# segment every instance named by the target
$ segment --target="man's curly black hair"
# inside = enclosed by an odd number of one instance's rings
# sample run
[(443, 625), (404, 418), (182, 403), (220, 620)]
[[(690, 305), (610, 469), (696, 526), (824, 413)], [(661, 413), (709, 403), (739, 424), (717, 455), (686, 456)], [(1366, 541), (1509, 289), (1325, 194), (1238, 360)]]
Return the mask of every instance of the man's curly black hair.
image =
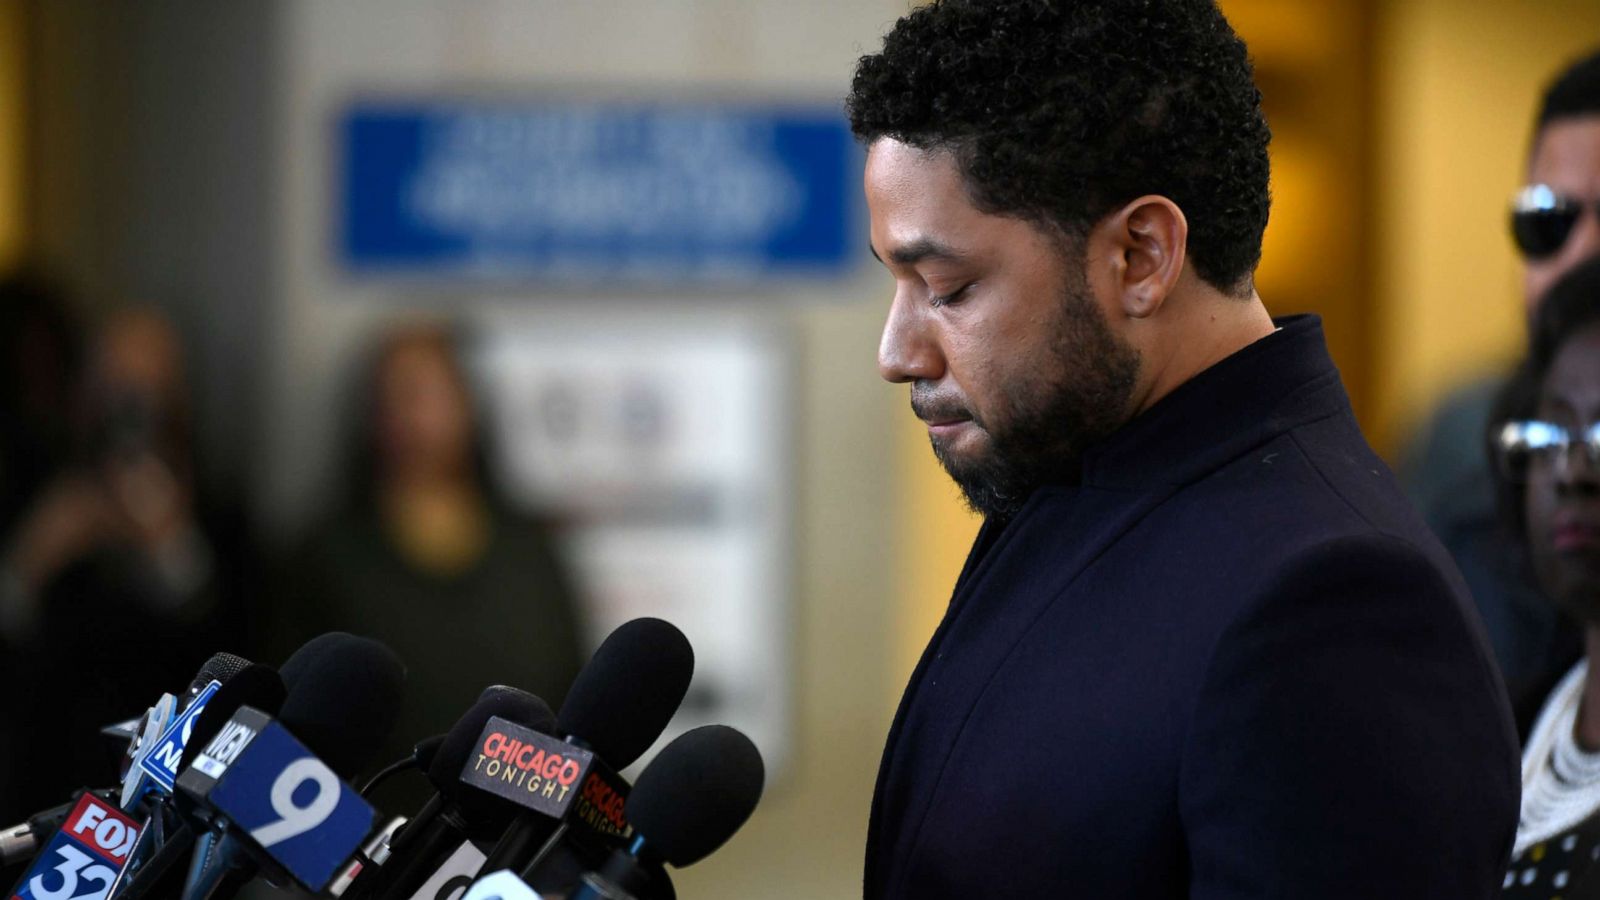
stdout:
[(918, 148), (952, 151), (975, 204), (986, 212), (1028, 219), (1080, 237), (1101, 217), (1144, 193), (1166, 196), (1182, 209), (1189, 222), (1188, 254), (1201, 278), (1227, 293), (1249, 296), (1269, 210), (1269, 132), (1245, 47), (1212, 0), (937, 0), (902, 17), (885, 38), (883, 50), (860, 59), (847, 105), (854, 134), (866, 144), (886, 136)]
[(1600, 50), (1591, 53), (1571, 63), (1547, 88), (1543, 96), (1537, 122), (1537, 131), (1554, 121), (1571, 118), (1600, 115)]

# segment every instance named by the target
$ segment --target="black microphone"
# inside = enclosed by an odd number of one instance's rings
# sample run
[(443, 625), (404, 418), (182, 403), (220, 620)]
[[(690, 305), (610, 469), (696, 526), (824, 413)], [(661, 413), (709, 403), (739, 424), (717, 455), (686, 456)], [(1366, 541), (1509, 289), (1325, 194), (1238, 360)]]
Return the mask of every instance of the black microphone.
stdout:
[[(178, 763), (191, 722), (214, 691), (251, 665), (246, 659), (230, 653), (217, 653), (207, 659), (185, 691), (176, 696), (164, 694), (133, 724), (131, 736), (127, 738), (122, 764), (121, 806), (131, 814), (139, 814), (152, 799), (170, 794)], [(114, 734), (114, 727), (109, 727), (101, 733)]]
[[(127, 866), (108, 890), (107, 900), (142, 900), (153, 893), (168, 895), (179, 886), (173, 879), (177, 871), (175, 864), (193, 848), (196, 833), (177, 813), (177, 798), (167, 793), (153, 805)], [(183, 772), (219, 730), (242, 707), (247, 706), (273, 713), (278, 711), (286, 699), (286, 688), (278, 672), (265, 665), (251, 664), (240, 670), (214, 692), (194, 720), (175, 771)]]
[[(230, 653), (216, 653), (204, 663), (186, 691), (178, 696), (163, 694), (159, 701), (139, 717), (105, 726), (100, 730), (103, 736), (129, 742), (128, 753), (130, 758), (138, 748), (144, 727), (163, 704), (169, 701), (173, 704), (169, 715), (180, 713), (212, 681), (225, 682), (240, 669), (249, 664), (247, 660)], [(164, 723), (169, 716), (160, 716), (157, 721)]]
[[(685, 635), (674, 625), (657, 618), (639, 618), (623, 624), (607, 637), (574, 681), (559, 715), (559, 733), (566, 734), (568, 744), (591, 751), (614, 772), (635, 762), (662, 733), (686, 694), (693, 675), (694, 653)], [(617, 806), (628, 789), (620, 777), (596, 770), (588, 775), (577, 799), (557, 821), (531, 807), (513, 819), (479, 871), (479, 877), (501, 869), (534, 870), (570, 836), (572, 821), (588, 813), (588, 821), (597, 821), (591, 796), (605, 796)], [(581, 857), (608, 849), (596, 841), (575, 836), (571, 852)], [(627, 833), (618, 809), (609, 818), (614, 833)]]
[(659, 738), (685, 697), (694, 672), (694, 652), (687, 638), (675, 625), (658, 618), (636, 618), (618, 627), (602, 643), (574, 681), (558, 715), (558, 728), (600, 755), (611, 767), (620, 770), (632, 764)]
[[(165, 694), (139, 719), (135, 720), (124, 754), (121, 789), (88, 790), (97, 798), (119, 804), (124, 811), (138, 818), (146, 815), (154, 802), (171, 789), (155, 782), (141, 764), (147, 761), (153, 766), (175, 757), (181, 747), (183, 714), (199, 695), (213, 687), (213, 682), (226, 683), (249, 663), (240, 657), (226, 653), (217, 653), (204, 663), (186, 690), (178, 696)], [(32, 857), (39, 849), (44, 839), (54, 834), (66, 820), (85, 791), (77, 791), (69, 802), (35, 814), (23, 822), (0, 832), (0, 866), (10, 866)], [(124, 861), (123, 873), (135, 858), (131, 853)], [(102, 733), (112, 735), (116, 727), (108, 726)]]
[(212, 680), (224, 683), (252, 664), (244, 658), (234, 654), (223, 652), (215, 653), (205, 662), (188, 690), (190, 696), (196, 695)]
[(135, 847), (149, 848), (152, 829), (159, 839), (164, 824), (159, 807), (170, 789), (170, 779), (164, 784), (154, 775), (174, 771), (183, 745), (203, 704), (249, 664), (232, 654), (217, 654), (207, 661), (180, 698), (165, 693), (140, 721), (126, 755), (121, 789), (77, 792), (74, 802), (36, 815), (0, 835), (0, 853), (10, 862), (38, 850), (37, 858), (19, 883), (46, 883), (64, 877), (62, 866), (70, 866), (87, 850), (107, 865), (96, 863), (102, 891), (126, 874), (135, 859)]
[(405, 667), (393, 651), (378, 641), (341, 632), (330, 632), (311, 639), (279, 668), (289, 692), (280, 716), (298, 737), (343, 778), (350, 780), (367, 768), (393, 731), (404, 692)]
[(615, 851), (598, 872), (589, 873), (567, 900), (624, 900), (655, 895), (660, 862), (680, 869), (699, 861), (723, 845), (749, 819), (763, 791), (764, 767), (759, 751), (745, 735), (729, 726), (711, 725), (690, 730), (668, 744), (639, 776), (625, 806), (636, 836), (627, 849)]
[[(332, 632), (313, 640), (283, 664), (282, 673), (289, 687), (277, 721), (245, 706), (228, 721), (179, 779), (179, 790), (194, 806), (190, 817), (202, 828), (182, 895), (187, 900), (223, 900), (261, 871), (279, 885), (292, 880), (315, 892), (327, 884), (370, 833), (376, 814), (343, 780), (364, 767), (393, 727), (404, 679), (404, 667), (390, 649), (374, 640)], [(309, 783), (318, 789), (308, 797), (302, 789)], [(244, 821), (246, 811), (261, 821)]]
[(432, 877), (469, 838), (490, 839), (502, 832), (517, 808), (461, 781), (461, 773), (469, 760), (486, 725), (496, 717), (545, 733), (555, 729), (555, 716), (543, 699), (512, 687), (497, 685), (485, 689), (471, 708), (450, 728), (426, 772), (437, 792), (379, 853), (388, 861), (378, 867), (364, 868), (341, 896), (346, 900), (370, 897), (408, 897)]
[(241, 707), (250, 706), (271, 714), (278, 714), (288, 697), (288, 687), (277, 670), (265, 665), (252, 665), (220, 688), (197, 717), (179, 762), (180, 771), (189, 767), (202, 749)]

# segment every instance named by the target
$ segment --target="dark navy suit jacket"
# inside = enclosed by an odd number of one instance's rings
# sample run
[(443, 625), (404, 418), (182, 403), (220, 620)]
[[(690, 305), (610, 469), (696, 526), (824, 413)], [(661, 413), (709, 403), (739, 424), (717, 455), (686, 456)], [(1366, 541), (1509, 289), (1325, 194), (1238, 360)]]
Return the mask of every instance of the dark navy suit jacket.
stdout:
[(1315, 317), (1299, 317), (1178, 388), (1086, 455), (1080, 485), (1041, 488), (1010, 522), (985, 524), (941, 624), (911, 679), (889, 737), (873, 803), (864, 883), (868, 900), (962, 898), (1385, 898), (1466, 900), (1498, 894), (1519, 812), (1518, 751), (1505, 695), (1460, 576), (1360, 433)]

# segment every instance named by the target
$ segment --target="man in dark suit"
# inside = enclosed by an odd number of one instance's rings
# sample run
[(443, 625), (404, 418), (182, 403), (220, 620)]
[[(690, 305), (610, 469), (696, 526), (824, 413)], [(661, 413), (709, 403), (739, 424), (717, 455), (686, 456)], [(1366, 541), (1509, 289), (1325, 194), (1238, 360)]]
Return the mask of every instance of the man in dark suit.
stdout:
[(873, 250), (896, 279), (878, 360), (884, 378), (907, 384), (936, 454), (985, 521), (944, 619), (911, 679), (888, 740), (873, 805), (864, 882), (867, 898), (1487, 898), (1499, 890), (1518, 815), (1518, 758), (1506, 699), (1459, 575), (1360, 434), (1315, 317), (1271, 321), (1252, 284), (1268, 210), (1267, 131), (1244, 47), (1210, 0), (945, 0), (911, 12), (859, 66), (849, 103), (852, 125), (869, 149), (865, 177)]

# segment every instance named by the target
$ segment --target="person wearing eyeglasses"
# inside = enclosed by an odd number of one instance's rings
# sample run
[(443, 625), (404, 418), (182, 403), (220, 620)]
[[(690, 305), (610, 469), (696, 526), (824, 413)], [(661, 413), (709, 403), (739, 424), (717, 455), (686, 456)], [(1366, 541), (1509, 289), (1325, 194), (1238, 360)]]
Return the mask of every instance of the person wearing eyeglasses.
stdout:
[[(1444, 403), (1401, 456), (1399, 473), (1403, 486), (1456, 561), (1474, 597), (1517, 712), (1519, 730), (1525, 733), (1541, 700), (1581, 651), (1577, 627), (1542, 599), (1531, 578), (1510, 554), (1498, 526), (1488, 463), (1479, 443), (1504, 376), (1497, 376), (1466, 387)], [(1523, 261), (1525, 305), (1531, 319), (1551, 285), (1584, 260), (1600, 251), (1600, 60), (1598, 51), (1569, 65), (1547, 88), (1540, 105), (1524, 186), (1515, 194), (1510, 215), (1511, 235)]]
[(1590, 258), (1549, 289), (1534, 318), (1528, 357), (1506, 386), (1497, 405), (1490, 436), (1500, 513), (1537, 581), (1547, 605), (1581, 624), (1585, 653), (1544, 700), (1524, 747), (1520, 815), (1512, 862), (1504, 881), (1507, 898), (1600, 897), (1600, 660), (1600, 258)]

